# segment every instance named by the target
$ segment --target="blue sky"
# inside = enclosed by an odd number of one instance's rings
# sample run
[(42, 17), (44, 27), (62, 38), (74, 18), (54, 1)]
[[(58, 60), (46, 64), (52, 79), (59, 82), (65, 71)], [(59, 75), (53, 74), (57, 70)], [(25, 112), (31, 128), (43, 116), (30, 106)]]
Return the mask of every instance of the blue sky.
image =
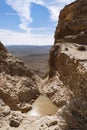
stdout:
[(0, 0), (0, 40), (6, 45), (52, 45), (54, 41), (54, 32), (57, 24), (58, 18), (59, 13), (62, 8), (67, 4), (73, 2), (74, 0), (36, 0)]

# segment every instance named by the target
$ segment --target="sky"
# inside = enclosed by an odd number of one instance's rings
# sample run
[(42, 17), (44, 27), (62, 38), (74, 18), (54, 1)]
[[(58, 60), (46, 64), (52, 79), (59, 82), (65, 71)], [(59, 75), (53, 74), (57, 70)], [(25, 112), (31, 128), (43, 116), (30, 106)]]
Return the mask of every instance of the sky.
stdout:
[(74, 1), (75, 0), (0, 0), (0, 40), (3, 44), (8, 45), (52, 45), (54, 42), (54, 34), (58, 20), (59, 13), (62, 8), (66, 5)]

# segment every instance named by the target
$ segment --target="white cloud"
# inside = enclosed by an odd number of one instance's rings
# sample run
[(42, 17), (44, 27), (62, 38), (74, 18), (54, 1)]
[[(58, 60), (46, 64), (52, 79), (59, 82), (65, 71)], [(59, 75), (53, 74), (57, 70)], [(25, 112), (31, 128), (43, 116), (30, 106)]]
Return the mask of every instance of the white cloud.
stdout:
[[(16, 11), (19, 16), (21, 21), (20, 25), (19, 25), (22, 29), (27, 31), (28, 25), (28, 24), (32, 22), (32, 20), (30, 12), (30, 4), (29, 0), (7, 0), (7, 4), (8, 4)], [(29, 32), (29, 29), (28, 30)]]
[(32, 2), (38, 4), (43, 5), (43, 2), (40, 0), (6, 0), (7, 4), (11, 6), (13, 10), (15, 10), (20, 18), (21, 22), (19, 25), (20, 28), (24, 30), (29, 32), (30, 31), (29, 27), (28, 27), (30, 23), (32, 23), (31, 11), (30, 7), (31, 9), (31, 4)]
[[(60, 11), (63, 7), (64, 5), (72, 2), (73, 1), (75, 0), (52, 0), (54, 1), (50, 0), (5, 0), (7, 1), (7, 5), (8, 4), (16, 11), (20, 18), (21, 22), (19, 26), (20, 26), (20, 28), (24, 30), (29, 32), (30, 31), (29, 26), (30, 23), (32, 23), (32, 19), (33, 21), (31, 14), (31, 3), (33, 3), (41, 5), (45, 7), (49, 10), (51, 20), (56, 21), (58, 20), (58, 15)], [(38, 12), (37, 13), (38, 15)]]
[(70, 3), (74, 1), (75, 0), (55, 0), (51, 1), (51, 0), (46, 1), (48, 0), (43, 0), (44, 2), (44, 4), (43, 5), (49, 10), (50, 14), (51, 20), (56, 21), (58, 20), (59, 13), (60, 11), (65, 5)]
[[(31, 13), (31, 3), (33, 3), (41, 5), (47, 8), (49, 12), (50, 17), (52, 21), (56, 21), (56, 23), (58, 19), (58, 15), (60, 11), (63, 7), (66, 4), (70, 3), (75, 0), (6, 0), (7, 4), (11, 6), (13, 10), (15, 10), (17, 15), (20, 17), (20, 22), (19, 26), (21, 29), (27, 31), (25, 32), (16, 32), (9, 30), (0, 29), (0, 39), (4, 44), (9, 45), (25, 45), (23, 44), (30, 45), (52, 45), (54, 40), (53, 35), (51, 35), (53, 28), (42, 28), (44, 27), (38, 28), (31, 28), (30, 29), (29, 24), (32, 23), (33, 19)], [(12, 13), (7, 13), (7, 15), (15, 15)], [(37, 14), (38, 16), (38, 11)]]
[(52, 45), (53, 43), (53, 36), (49, 35), (32, 35), (29, 33), (28, 32), (24, 33), (19, 32), (15, 32), (8, 30), (0, 29), (0, 40), (1, 40), (3, 44), (8, 45)]

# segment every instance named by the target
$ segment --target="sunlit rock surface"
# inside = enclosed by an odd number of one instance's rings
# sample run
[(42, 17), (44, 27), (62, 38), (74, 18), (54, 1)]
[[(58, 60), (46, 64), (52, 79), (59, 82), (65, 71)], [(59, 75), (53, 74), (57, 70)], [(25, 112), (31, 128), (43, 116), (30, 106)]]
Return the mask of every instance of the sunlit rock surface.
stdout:
[[(59, 41), (63, 40), (64, 36), (70, 35), (74, 35), (77, 37), (75, 38), (74, 36), (74, 42), (80, 43), (82, 44), (86, 44), (87, 46), (87, 1), (85, 0), (76, 0), (76, 1), (66, 6), (65, 7), (65, 8), (61, 10), (59, 17), (58, 25), (57, 25), (55, 33), (55, 43), (57, 43)], [(77, 35), (80, 33), (80, 34), (78, 37)], [(84, 35), (82, 34), (83, 32), (84, 34)]]
[[(77, 0), (64, 8), (60, 13), (59, 22), (55, 34), (55, 43), (50, 50), (49, 57), (49, 73), (46, 79), (42, 80), (32, 71), (28, 68), (22, 63), (7, 52), (6, 48), (0, 43), (0, 80), (0, 130), (29, 130), (87, 130), (87, 38), (86, 40), (87, 34), (87, 19), (86, 21), (87, 15), (87, 0)], [(39, 114), (35, 116), (29, 115), (29, 111), (33, 111), (33, 107), (32, 103), (38, 98), (41, 93), (49, 97), (52, 102), (57, 105), (58, 109), (54, 115), (47, 115), (43, 116)], [(49, 109), (50, 112), (50, 106)]]

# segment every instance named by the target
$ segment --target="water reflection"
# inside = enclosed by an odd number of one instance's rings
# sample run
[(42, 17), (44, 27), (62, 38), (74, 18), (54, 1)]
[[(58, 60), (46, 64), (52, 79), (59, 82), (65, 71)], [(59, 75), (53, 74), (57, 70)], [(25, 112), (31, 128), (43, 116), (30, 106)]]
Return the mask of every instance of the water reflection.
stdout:
[(53, 104), (51, 100), (47, 97), (43, 95), (41, 95), (41, 97), (40, 95), (32, 105), (32, 110), (28, 112), (30, 114), (28, 115), (36, 116), (40, 116), (53, 115), (57, 112), (58, 108), (55, 104)]

